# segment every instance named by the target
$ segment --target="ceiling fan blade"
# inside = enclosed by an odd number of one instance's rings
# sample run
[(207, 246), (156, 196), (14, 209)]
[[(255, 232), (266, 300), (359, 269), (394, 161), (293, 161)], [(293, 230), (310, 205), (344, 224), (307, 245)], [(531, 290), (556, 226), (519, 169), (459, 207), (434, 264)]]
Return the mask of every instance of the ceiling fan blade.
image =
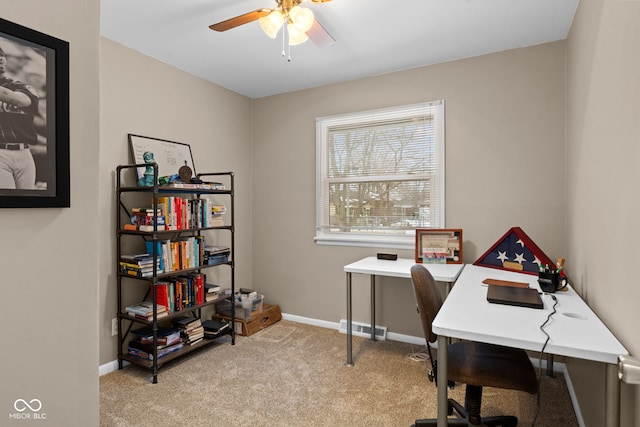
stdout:
[(312, 0), (312, 2), (317, 3), (321, 3), (330, 1), (332, 0)]
[[(311, 28), (306, 32), (307, 36), (319, 47), (324, 48), (328, 47), (336, 43), (336, 41), (324, 28), (316, 19), (313, 24)], [(328, 1), (330, 0), (323, 0)]]
[(243, 25), (247, 23), (252, 22), (270, 14), (272, 10), (263, 8), (234, 17), (229, 19), (209, 26), (210, 29), (220, 32), (226, 31), (233, 28)]

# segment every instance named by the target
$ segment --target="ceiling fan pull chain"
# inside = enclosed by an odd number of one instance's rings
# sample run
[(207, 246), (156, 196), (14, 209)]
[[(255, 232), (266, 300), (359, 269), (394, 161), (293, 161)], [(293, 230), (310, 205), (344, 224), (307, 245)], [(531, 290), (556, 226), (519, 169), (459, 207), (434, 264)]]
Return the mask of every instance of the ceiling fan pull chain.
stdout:
[[(289, 23), (285, 20), (285, 24), (283, 28), (283, 48), (282, 55), (284, 59), (285, 53), (285, 48), (284, 50), (285, 42), (285, 33), (289, 34), (288, 31), (288, 27)], [(287, 58), (287, 62), (291, 62), (292, 61), (291, 56), (291, 44), (287, 42), (287, 49), (288, 53)]]
[(282, 56), (284, 59), (285, 55), (285, 41), (286, 23), (285, 25), (282, 32)]

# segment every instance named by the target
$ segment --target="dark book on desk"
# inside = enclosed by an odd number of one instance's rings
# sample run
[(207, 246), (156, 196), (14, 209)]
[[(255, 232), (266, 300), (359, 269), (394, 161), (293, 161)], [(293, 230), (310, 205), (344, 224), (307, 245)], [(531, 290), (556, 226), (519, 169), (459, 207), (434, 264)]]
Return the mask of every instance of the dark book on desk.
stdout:
[(526, 288), (507, 286), (503, 286), (489, 285), (487, 292), (487, 300), (491, 303), (510, 305), (524, 307), (539, 309), (542, 309), (544, 306), (538, 290), (534, 288)]

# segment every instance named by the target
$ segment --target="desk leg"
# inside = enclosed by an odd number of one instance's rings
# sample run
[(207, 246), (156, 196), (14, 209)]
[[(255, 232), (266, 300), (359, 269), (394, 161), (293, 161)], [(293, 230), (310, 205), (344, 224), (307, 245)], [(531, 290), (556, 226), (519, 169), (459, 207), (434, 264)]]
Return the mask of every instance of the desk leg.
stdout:
[(448, 338), (440, 335), (438, 339), (437, 366), (437, 427), (447, 427), (448, 396), (448, 391), (447, 350)]
[(552, 354), (548, 354), (547, 357), (547, 364), (546, 375), (549, 377), (553, 378), (555, 377), (554, 372), (554, 355)]
[(371, 283), (371, 339), (372, 341), (376, 341), (375, 332), (375, 275), (372, 274), (370, 279)]
[(349, 271), (346, 275), (347, 307), (347, 323), (346, 327), (347, 331), (347, 357), (346, 366), (353, 366), (352, 349), (352, 275)]
[(613, 364), (607, 364), (606, 369), (605, 382), (606, 380), (605, 399), (605, 427), (619, 427), (620, 421), (620, 385), (617, 374), (617, 365)]

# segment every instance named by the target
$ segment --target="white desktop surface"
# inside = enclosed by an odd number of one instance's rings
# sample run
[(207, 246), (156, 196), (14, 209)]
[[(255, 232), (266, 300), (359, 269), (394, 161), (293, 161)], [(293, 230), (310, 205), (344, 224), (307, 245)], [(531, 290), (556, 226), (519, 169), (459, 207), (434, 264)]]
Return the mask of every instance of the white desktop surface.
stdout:
[[(360, 260), (344, 266), (344, 270), (346, 274), (347, 306), (347, 366), (353, 366), (352, 345), (352, 274), (355, 273), (370, 275), (370, 286), (371, 320), (370, 325), (376, 325), (375, 316), (375, 290), (376, 276), (382, 276), (404, 278), (411, 279), (411, 267), (416, 264), (414, 259), (399, 258), (396, 260), (382, 260), (372, 256)], [(463, 269), (463, 264), (425, 264), (435, 280), (447, 283), (447, 291)], [(371, 339), (375, 341), (375, 327), (371, 329)]]
[[(466, 265), (433, 322), (433, 330), (438, 336), (438, 349), (446, 348), (449, 337), (496, 344), (540, 352), (547, 337), (540, 328), (552, 311), (554, 301), (550, 295), (542, 295), (544, 309), (536, 309), (489, 303), (486, 299), (487, 286), (482, 285), (482, 281), (488, 278), (529, 283), (530, 287), (539, 288), (536, 275), (527, 274), (471, 265)], [(573, 289), (569, 287), (569, 291), (553, 293), (558, 301), (555, 313), (544, 329), (550, 337), (544, 353), (585, 359), (606, 363), (605, 396), (605, 426), (610, 427), (619, 426), (619, 383), (616, 373), (617, 356), (629, 353)], [(447, 387), (438, 387), (438, 427), (447, 426)], [(447, 380), (447, 361), (446, 352), (438, 351), (438, 379), (444, 384)]]
[[(541, 295), (545, 309), (534, 309), (489, 303), (486, 299), (487, 286), (482, 284), (483, 280), (488, 278), (529, 283), (530, 287), (539, 289), (536, 275), (527, 274), (471, 265), (466, 265), (444, 303), (433, 323), (433, 329), (436, 334), (456, 338), (485, 342), (537, 351), (541, 350), (546, 338), (540, 327), (552, 311), (554, 302), (550, 294)], [(557, 299), (556, 312), (544, 330), (551, 336), (544, 353), (573, 357), (612, 364), (616, 364), (618, 355), (629, 353), (590, 308), (569, 285), (567, 291), (560, 291), (553, 294)]]
[[(396, 260), (380, 260), (372, 256), (360, 260), (344, 266), (345, 273), (357, 273), (382, 276), (407, 278), (411, 278), (410, 268), (417, 263), (413, 259), (399, 258)], [(450, 283), (455, 281), (463, 267), (463, 264), (424, 264), (430, 272), (436, 281), (446, 282)]]

